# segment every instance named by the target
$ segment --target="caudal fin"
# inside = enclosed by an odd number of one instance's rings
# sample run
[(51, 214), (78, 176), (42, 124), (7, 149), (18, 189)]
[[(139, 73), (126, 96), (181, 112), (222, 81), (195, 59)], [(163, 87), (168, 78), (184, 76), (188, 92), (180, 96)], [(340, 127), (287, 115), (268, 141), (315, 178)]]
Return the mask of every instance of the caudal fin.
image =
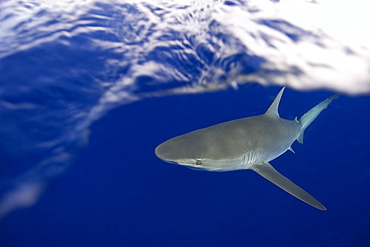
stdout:
[(338, 98), (341, 94), (336, 94), (330, 97), (318, 104), (302, 116), (299, 120), (299, 121), (302, 126), (301, 131), (297, 139), (298, 142), (302, 144), (303, 144), (303, 140), (304, 134), (305, 129), (313, 122), (322, 111), (327, 108), (331, 101)]

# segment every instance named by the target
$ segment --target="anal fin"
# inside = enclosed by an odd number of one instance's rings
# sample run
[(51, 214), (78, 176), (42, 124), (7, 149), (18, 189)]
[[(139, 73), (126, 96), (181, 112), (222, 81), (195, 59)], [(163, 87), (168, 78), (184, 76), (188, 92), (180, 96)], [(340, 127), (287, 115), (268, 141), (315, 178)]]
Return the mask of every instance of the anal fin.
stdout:
[(256, 165), (255, 165), (250, 168), (251, 169), (263, 177), (276, 185), (290, 194), (308, 204), (318, 209), (322, 210), (326, 210), (326, 207), (313, 197), (304, 190), (285, 177), (276, 170), (268, 163), (261, 163)]

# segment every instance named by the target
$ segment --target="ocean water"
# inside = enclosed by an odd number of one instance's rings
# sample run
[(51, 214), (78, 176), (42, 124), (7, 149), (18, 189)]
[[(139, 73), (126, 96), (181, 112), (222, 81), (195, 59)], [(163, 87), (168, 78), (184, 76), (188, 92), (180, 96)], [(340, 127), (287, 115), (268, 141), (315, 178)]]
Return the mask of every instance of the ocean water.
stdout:
[[(370, 161), (368, 154), (370, 135), (369, 61), (370, 55), (366, 8), (359, 4), (347, 9), (344, 2), (303, 1), (299, 4), (289, 1), (190, 1), (126, 1), (0, 1), (0, 246), (8, 247), (39, 246), (341, 246), (370, 246)], [(155, 147), (169, 138), (221, 122), (264, 113), (283, 84), (287, 86), (280, 107), (280, 116), (289, 119), (299, 117), (316, 104), (337, 91), (345, 93), (330, 105), (305, 132), (305, 145), (293, 144), (294, 154), (289, 152), (271, 162), (276, 169), (313, 195), (328, 208), (325, 212), (314, 209), (291, 196), (251, 171), (217, 173), (197, 171), (161, 161), (154, 154)]]

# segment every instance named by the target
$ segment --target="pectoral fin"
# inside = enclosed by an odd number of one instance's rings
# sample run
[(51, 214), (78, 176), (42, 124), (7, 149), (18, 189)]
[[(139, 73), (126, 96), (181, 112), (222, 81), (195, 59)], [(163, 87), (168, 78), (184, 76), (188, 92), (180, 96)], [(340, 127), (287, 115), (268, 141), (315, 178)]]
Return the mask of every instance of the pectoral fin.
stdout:
[(318, 209), (322, 210), (326, 210), (325, 206), (323, 205), (313, 197), (305, 191), (288, 179), (281, 174), (276, 170), (268, 163), (263, 163), (255, 165), (251, 168), (251, 169), (260, 175), (276, 185), (287, 192), (306, 203)]

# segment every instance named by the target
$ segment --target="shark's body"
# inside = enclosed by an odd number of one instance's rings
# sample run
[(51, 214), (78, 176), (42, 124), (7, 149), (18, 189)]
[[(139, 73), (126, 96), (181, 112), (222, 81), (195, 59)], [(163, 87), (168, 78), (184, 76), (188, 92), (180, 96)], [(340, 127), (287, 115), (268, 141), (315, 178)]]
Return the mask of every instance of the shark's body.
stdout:
[(280, 118), (278, 111), (279, 103), (284, 90), (284, 87), (279, 93), (270, 107), (265, 114), (226, 122), (202, 129), (197, 130), (171, 139), (159, 145), (155, 150), (156, 156), (167, 162), (210, 171), (228, 171), (246, 169), (250, 169), (256, 172), (260, 175), (294, 196), (312, 206), (322, 210), (327, 210), (321, 203), (302, 189), (276, 171), (268, 162), (278, 157), (288, 150), (294, 151), (290, 147), (296, 139), (302, 144), (304, 131), (308, 126), (338, 95), (334, 95), (318, 104), (299, 119), (289, 120)]

